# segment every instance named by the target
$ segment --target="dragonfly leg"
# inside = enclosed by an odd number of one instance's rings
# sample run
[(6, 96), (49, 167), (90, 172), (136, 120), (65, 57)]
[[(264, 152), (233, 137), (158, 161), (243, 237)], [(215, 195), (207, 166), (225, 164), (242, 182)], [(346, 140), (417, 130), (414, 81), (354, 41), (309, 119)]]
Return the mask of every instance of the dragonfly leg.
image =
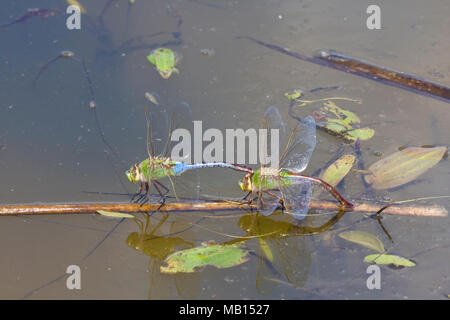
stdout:
[(144, 194), (141, 189), (141, 195), (140, 196), (136, 202), (139, 203), (140, 203), (141, 206), (147, 202), (149, 201), (149, 193), (150, 187), (148, 182), (145, 182), (144, 185), (146, 190)]
[(155, 180), (154, 183), (158, 185), (164, 189), (165, 190), (165, 194), (167, 194), (169, 192), (169, 188), (168, 188), (163, 184), (158, 181)]
[(250, 195), (249, 199), (248, 200), (248, 204), (250, 205), (255, 201), (254, 192), (253, 190), (249, 192), (244, 199), (244, 200)]
[(259, 209), (263, 210), (264, 208), (264, 201), (262, 195), (262, 193), (258, 191), (257, 193), (259, 205)]
[(158, 186), (158, 184), (162, 186), (168, 190), (167, 188), (157, 181), (155, 180), (151, 182), (153, 183), (152, 184), (155, 188), (161, 197), (160, 201), (161, 201), (162, 204), (166, 203), (165, 202), (165, 198), (166, 200), (165, 194), (162, 193)]
[(246, 200), (249, 196), (250, 194), (251, 196), (252, 192), (253, 191), (248, 192), (246, 196), (242, 198), (242, 201)]
[(143, 182), (140, 182), (140, 186), (138, 191), (134, 194), (133, 195), (131, 199), (130, 198), (130, 202), (134, 202), (135, 198), (138, 197), (138, 200), (135, 202), (139, 202), (139, 200), (140, 200), (142, 196), (143, 186)]
[(283, 211), (285, 209), (283, 201), (283, 198), (273, 193), (268, 190), (264, 190), (263, 192), (277, 199), (278, 199), (279, 202), (282, 207)]

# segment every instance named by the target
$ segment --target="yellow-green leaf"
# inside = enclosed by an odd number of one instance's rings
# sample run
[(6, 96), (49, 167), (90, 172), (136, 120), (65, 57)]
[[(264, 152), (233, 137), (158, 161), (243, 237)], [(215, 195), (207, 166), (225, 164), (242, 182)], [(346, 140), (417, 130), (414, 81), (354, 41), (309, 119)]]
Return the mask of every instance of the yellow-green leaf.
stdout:
[(368, 170), (372, 173), (364, 177), (365, 181), (375, 189), (390, 189), (407, 183), (412, 181), (438, 163), (447, 151), (447, 147), (445, 146), (431, 148), (411, 147), (406, 148), (378, 161), (371, 165)]
[(293, 89), (283, 94), (289, 100), (293, 100), (297, 99), (302, 96), (303, 93), (302, 90), (298, 89)]
[(338, 234), (341, 238), (358, 244), (381, 253), (385, 251), (385, 249), (383, 243), (375, 236), (369, 233), (362, 231), (348, 231)]
[(246, 262), (249, 258), (249, 252), (244, 248), (242, 244), (223, 245), (217, 244), (209, 244), (176, 252), (168, 256), (164, 261), (168, 265), (159, 267), (162, 273), (168, 273), (172, 274), (177, 273), (189, 273), (196, 272), (208, 265), (214, 266), (218, 268), (229, 268)]
[(415, 263), (405, 258), (398, 256), (394, 255), (382, 254), (372, 254), (372, 255), (365, 256), (364, 261), (368, 263), (372, 263), (386, 265), (390, 265), (408, 267), (412, 267), (416, 265)]
[(372, 138), (375, 132), (375, 130), (365, 127), (367, 128), (361, 128), (353, 130), (350, 130), (345, 133), (344, 138), (346, 138), (346, 140), (352, 141), (352, 142), (357, 140), (357, 138), (358, 138), (363, 141)]
[(352, 167), (355, 161), (356, 157), (352, 155), (344, 155), (338, 159), (325, 170), (321, 176), (321, 179), (325, 181), (334, 187), (342, 181), (342, 180), (348, 173)]
[(69, 5), (73, 5), (78, 7), (81, 13), (86, 14), (86, 9), (76, 0), (67, 0), (67, 2)]
[(130, 214), (117, 212), (114, 212), (102, 210), (97, 210), (98, 213), (104, 216), (112, 217), (117, 218), (134, 218), (134, 216)]

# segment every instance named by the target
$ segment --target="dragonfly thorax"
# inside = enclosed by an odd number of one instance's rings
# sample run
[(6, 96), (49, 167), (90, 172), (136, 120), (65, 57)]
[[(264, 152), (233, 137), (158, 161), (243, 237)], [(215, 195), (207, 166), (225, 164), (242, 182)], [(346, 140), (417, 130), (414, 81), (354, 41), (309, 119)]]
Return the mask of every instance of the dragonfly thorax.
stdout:
[(153, 157), (143, 160), (142, 162), (131, 167), (126, 173), (127, 178), (133, 183), (140, 182), (148, 182), (151, 180), (156, 180), (164, 177), (171, 176), (175, 175), (174, 171), (174, 167), (179, 163), (169, 158), (163, 157)]

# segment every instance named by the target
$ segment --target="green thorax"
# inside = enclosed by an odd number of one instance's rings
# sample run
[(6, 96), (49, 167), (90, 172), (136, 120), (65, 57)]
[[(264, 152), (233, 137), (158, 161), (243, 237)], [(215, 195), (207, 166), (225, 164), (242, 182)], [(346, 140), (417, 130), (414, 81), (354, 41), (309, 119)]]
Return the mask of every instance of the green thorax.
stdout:
[(139, 165), (139, 169), (142, 176), (146, 181), (159, 179), (168, 176), (174, 176), (173, 166), (175, 166), (176, 162), (168, 158), (158, 157), (151, 157), (153, 158), (148, 158), (142, 161)]
[(255, 171), (252, 177), (252, 185), (255, 190), (263, 190), (278, 189), (281, 187), (286, 187), (291, 185), (294, 183), (293, 179), (291, 175), (288, 171), (268, 168), (262, 168), (264, 169), (259, 169)]

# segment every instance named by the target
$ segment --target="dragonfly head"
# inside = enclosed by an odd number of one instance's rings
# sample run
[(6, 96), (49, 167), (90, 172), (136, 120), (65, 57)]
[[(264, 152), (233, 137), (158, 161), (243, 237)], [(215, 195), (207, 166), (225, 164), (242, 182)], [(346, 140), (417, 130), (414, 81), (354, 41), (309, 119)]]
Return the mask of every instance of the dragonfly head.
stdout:
[(125, 172), (125, 173), (127, 177), (130, 182), (135, 183), (139, 181), (140, 177), (140, 171), (137, 165), (135, 165)]
[(252, 175), (251, 173), (247, 173), (242, 179), (240, 179), (238, 183), (242, 191), (243, 190), (245, 192), (251, 192), (252, 190)]

